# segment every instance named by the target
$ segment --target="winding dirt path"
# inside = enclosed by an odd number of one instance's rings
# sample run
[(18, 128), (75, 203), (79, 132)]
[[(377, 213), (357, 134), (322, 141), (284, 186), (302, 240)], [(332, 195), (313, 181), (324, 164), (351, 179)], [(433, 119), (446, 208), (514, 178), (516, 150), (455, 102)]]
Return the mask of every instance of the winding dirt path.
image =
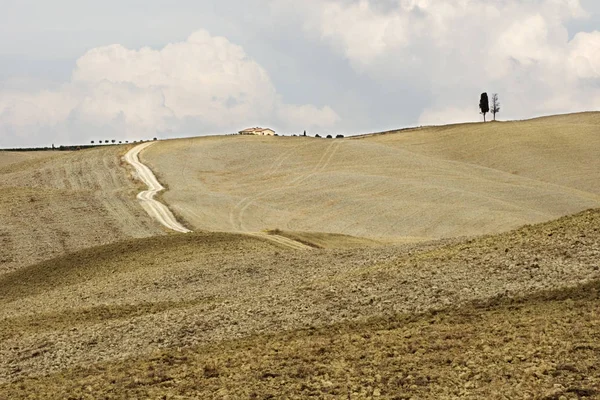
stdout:
[(134, 167), (140, 179), (148, 186), (148, 190), (140, 192), (137, 197), (143, 207), (150, 216), (166, 227), (172, 230), (183, 233), (192, 232), (179, 223), (167, 206), (154, 199), (154, 196), (159, 192), (165, 189), (158, 181), (153, 173), (147, 166), (140, 162), (139, 157), (139, 153), (146, 148), (155, 143), (147, 142), (139, 145), (131, 149), (124, 157), (126, 161)]
[[(193, 232), (179, 223), (166, 205), (154, 199), (154, 196), (159, 192), (165, 189), (159, 182), (151, 170), (139, 160), (139, 156), (140, 152), (153, 144), (153, 142), (147, 142), (139, 145), (128, 151), (124, 157), (125, 161), (132, 165), (135, 169), (140, 179), (148, 186), (148, 190), (140, 192), (137, 197), (143, 207), (150, 216), (166, 227), (172, 230), (183, 233)], [(258, 232), (253, 233), (247, 232), (248, 235), (266, 239), (283, 246), (297, 250), (307, 250), (312, 248), (304, 244), (282, 236)]]

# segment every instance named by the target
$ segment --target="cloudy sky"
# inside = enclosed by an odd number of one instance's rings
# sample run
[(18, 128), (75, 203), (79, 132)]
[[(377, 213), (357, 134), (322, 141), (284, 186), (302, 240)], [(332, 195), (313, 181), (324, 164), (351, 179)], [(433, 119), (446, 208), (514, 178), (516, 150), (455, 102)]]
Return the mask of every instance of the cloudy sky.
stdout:
[(600, 109), (600, 2), (596, 0), (397, 0), (102, 0), (0, 0), (0, 147), (87, 143), (91, 140), (189, 136), (233, 132), (249, 126), (269, 126), (281, 133), (362, 133), (409, 126), (480, 120), (478, 105), (480, 92), (498, 93), (503, 106), (498, 119), (519, 119), (549, 114)]

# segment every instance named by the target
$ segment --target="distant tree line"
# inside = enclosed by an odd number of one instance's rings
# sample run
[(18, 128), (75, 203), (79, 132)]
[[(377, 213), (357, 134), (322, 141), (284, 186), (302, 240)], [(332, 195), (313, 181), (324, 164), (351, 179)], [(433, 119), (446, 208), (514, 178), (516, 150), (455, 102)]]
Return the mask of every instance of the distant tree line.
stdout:
[[(331, 134), (327, 134), (326, 136), (322, 136), (318, 133), (313, 136), (316, 138), (320, 138), (324, 137), (329, 139), (335, 137)], [(298, 136), (305, 137), (309, 137), (311, 136), (307, 135), (306, 131), (304, 131), (303, 134), (299, 135), (295, 134), (291, 134), (292, 137), (296, 137)], [(336, 133), (335, 138), (343, 138), (346, 137), (342, 134), (337, 134)], [(284, 135), (277, 135), (277, 134), (274, 136), (286, 136)]]
[[(116, 139), (112, 139), (110, 140), (99, 140), (98, 143), (100, 145), (103, 143), (107, 144), (111, 143), (113, 144), (117, 144), (117, 140)], [(133, 141), (132, 142), (132, 143), (145, 142), (146, 140), (141, 139), (143, 140)], [(128, 145), (129, 141), (125, 139), (124, 143)], [(155, 137), (154, 136), (153, 141), (157, 141), (159, 139)], [(95, 140), (91, 140), (91, 144), (95, 144)], [(118, 144), (123, 144), (123, 142), (124, 141), (118, 141)]]
[(52, 145), (51, 147), (31, 147), (27, 148), (25, 147), (0, 149), (0, 151), (59, 151), (74, 151), (93, 148), (98, 146), (92, 145), (71, 145), (63, 146), (65, 145), (56, 146)]
[[(115, 138), (110, 140), (100, 140), (96, 142), (95, 140), (91, 140), (89, 145), (64, 145), (56, 146), (52, 143), (51, 147), (28, 147), (10, 148), (0, 149), (0, 151), (74, 151), (88, 149), (96, 147), (103, 145), (103, 143), (108, 144), (128, 144), (129, 142), (128, 140), (122, 141), (117, 141)], [(133, 141), (130, 143), (139, 143), (148, 141), (150, 140), (145, 140), (141, 140)], [(158, 140), (158, 138), (153, 138), (154, 141)]]

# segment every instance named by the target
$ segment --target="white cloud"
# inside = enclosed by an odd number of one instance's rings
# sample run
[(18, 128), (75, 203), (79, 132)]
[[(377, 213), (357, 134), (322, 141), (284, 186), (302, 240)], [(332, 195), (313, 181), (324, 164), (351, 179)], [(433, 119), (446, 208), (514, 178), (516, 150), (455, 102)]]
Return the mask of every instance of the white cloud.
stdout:
[(306, 128), (333, 127), (339, 118), (335, 111), (328, 106), (326, 106), (320, 109), (312, 105), (304, 105), (300, 106), (294, 105), (287, 105), (282, 103), (278, 107), (278, 115), (287, 122), (289, 126), (297, 131)]
[(159, 50), (148, 48), (132, 50), (119, 45), (104, 46), (90, 50), (77, 61), (71, 81), (58, 89), (34, 92), (16, 91), (0, 91), (0, 130), (12, 133), (14, 144), (20, 141), (16, 136), (23, 138), (33, 135), (43, 136), (44, 132), (62, 132), (62, 138), (70, 137), (70, 141), (87, 141), (99, 135), (116, 135), (120, 138), (148, 137), (167, 132), (194, 134), (231, 132), (250, 125), (262, 124), (285, 129), (307, 126), (324, 128), (332, 126), (340, 118), (330, 106), (300, 105), (286, 104), (278, 94), (266, 71), (256, 62), (248, 57), (242, 48), (221, 37), (214, 37), (205, 31), (197, 31), (184, 42), (170, 44)]
[[(421, 113), (418, 123), (439, 123), (479, 120), (477, 105), (481, 91), (498, 92), (504, 106), (499, 118), (522, 118), (542, 114), (589, 108), (590, 104), (583, 104), (578, 100), (584, 92), (586, 98), (594, 98), (594, 91), (600, 82), (600, 32), (580, 33), (570, 42), (566, 25), (575, 18), (585, 18), (588, 14), (577, 0), (506, 0), (495, 2), (472, 0), (328, 0), (305, 2), (306, 31), (318, 37), (347, 59), (356, 71), (390, 87), (405, 87), (407, 82), (412, 84), (413, 93), (398, 92), (398, 96), (427, 96), (426, 107)], [(583, 79), (595, 81), (595, 85), (581, 84)], [(288, 0), (273, 0), (279, 4)]]
[(578, 33), (570, 43), (570, 51), (568, 59), (568, 64), (571, 71), (576, 77), (584, 79), (600, 79), (600, 32), (596, 32), (590, 33)]
[(370, 60), (385, 53), (388, 48), (401, 47), (407, 43), (407, 33), (404, 29), (405, 22), (398, 14), (381, 14), (372, 8), (369, 1), (363, 0), (349, 6), (343, 3), (335, 2), (326, 2), (322, 5), (320, 27), (322, 37), (330, 40), (337, 44), (351, 61), (360, 64), (368, 64)]

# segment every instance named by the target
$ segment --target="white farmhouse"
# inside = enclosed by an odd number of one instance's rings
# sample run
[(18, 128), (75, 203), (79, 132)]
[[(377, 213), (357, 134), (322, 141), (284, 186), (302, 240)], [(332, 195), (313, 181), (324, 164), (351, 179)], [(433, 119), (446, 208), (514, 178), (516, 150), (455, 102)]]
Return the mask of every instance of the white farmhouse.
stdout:
[(255, 128), (248, 128), (238, 132), (240, 133), (238, 134), (245, 135), (258, 135), (269, 136), (273, 136), (275, 135), (275, 131), (269, 128), (263, 128), (257, 127)]

